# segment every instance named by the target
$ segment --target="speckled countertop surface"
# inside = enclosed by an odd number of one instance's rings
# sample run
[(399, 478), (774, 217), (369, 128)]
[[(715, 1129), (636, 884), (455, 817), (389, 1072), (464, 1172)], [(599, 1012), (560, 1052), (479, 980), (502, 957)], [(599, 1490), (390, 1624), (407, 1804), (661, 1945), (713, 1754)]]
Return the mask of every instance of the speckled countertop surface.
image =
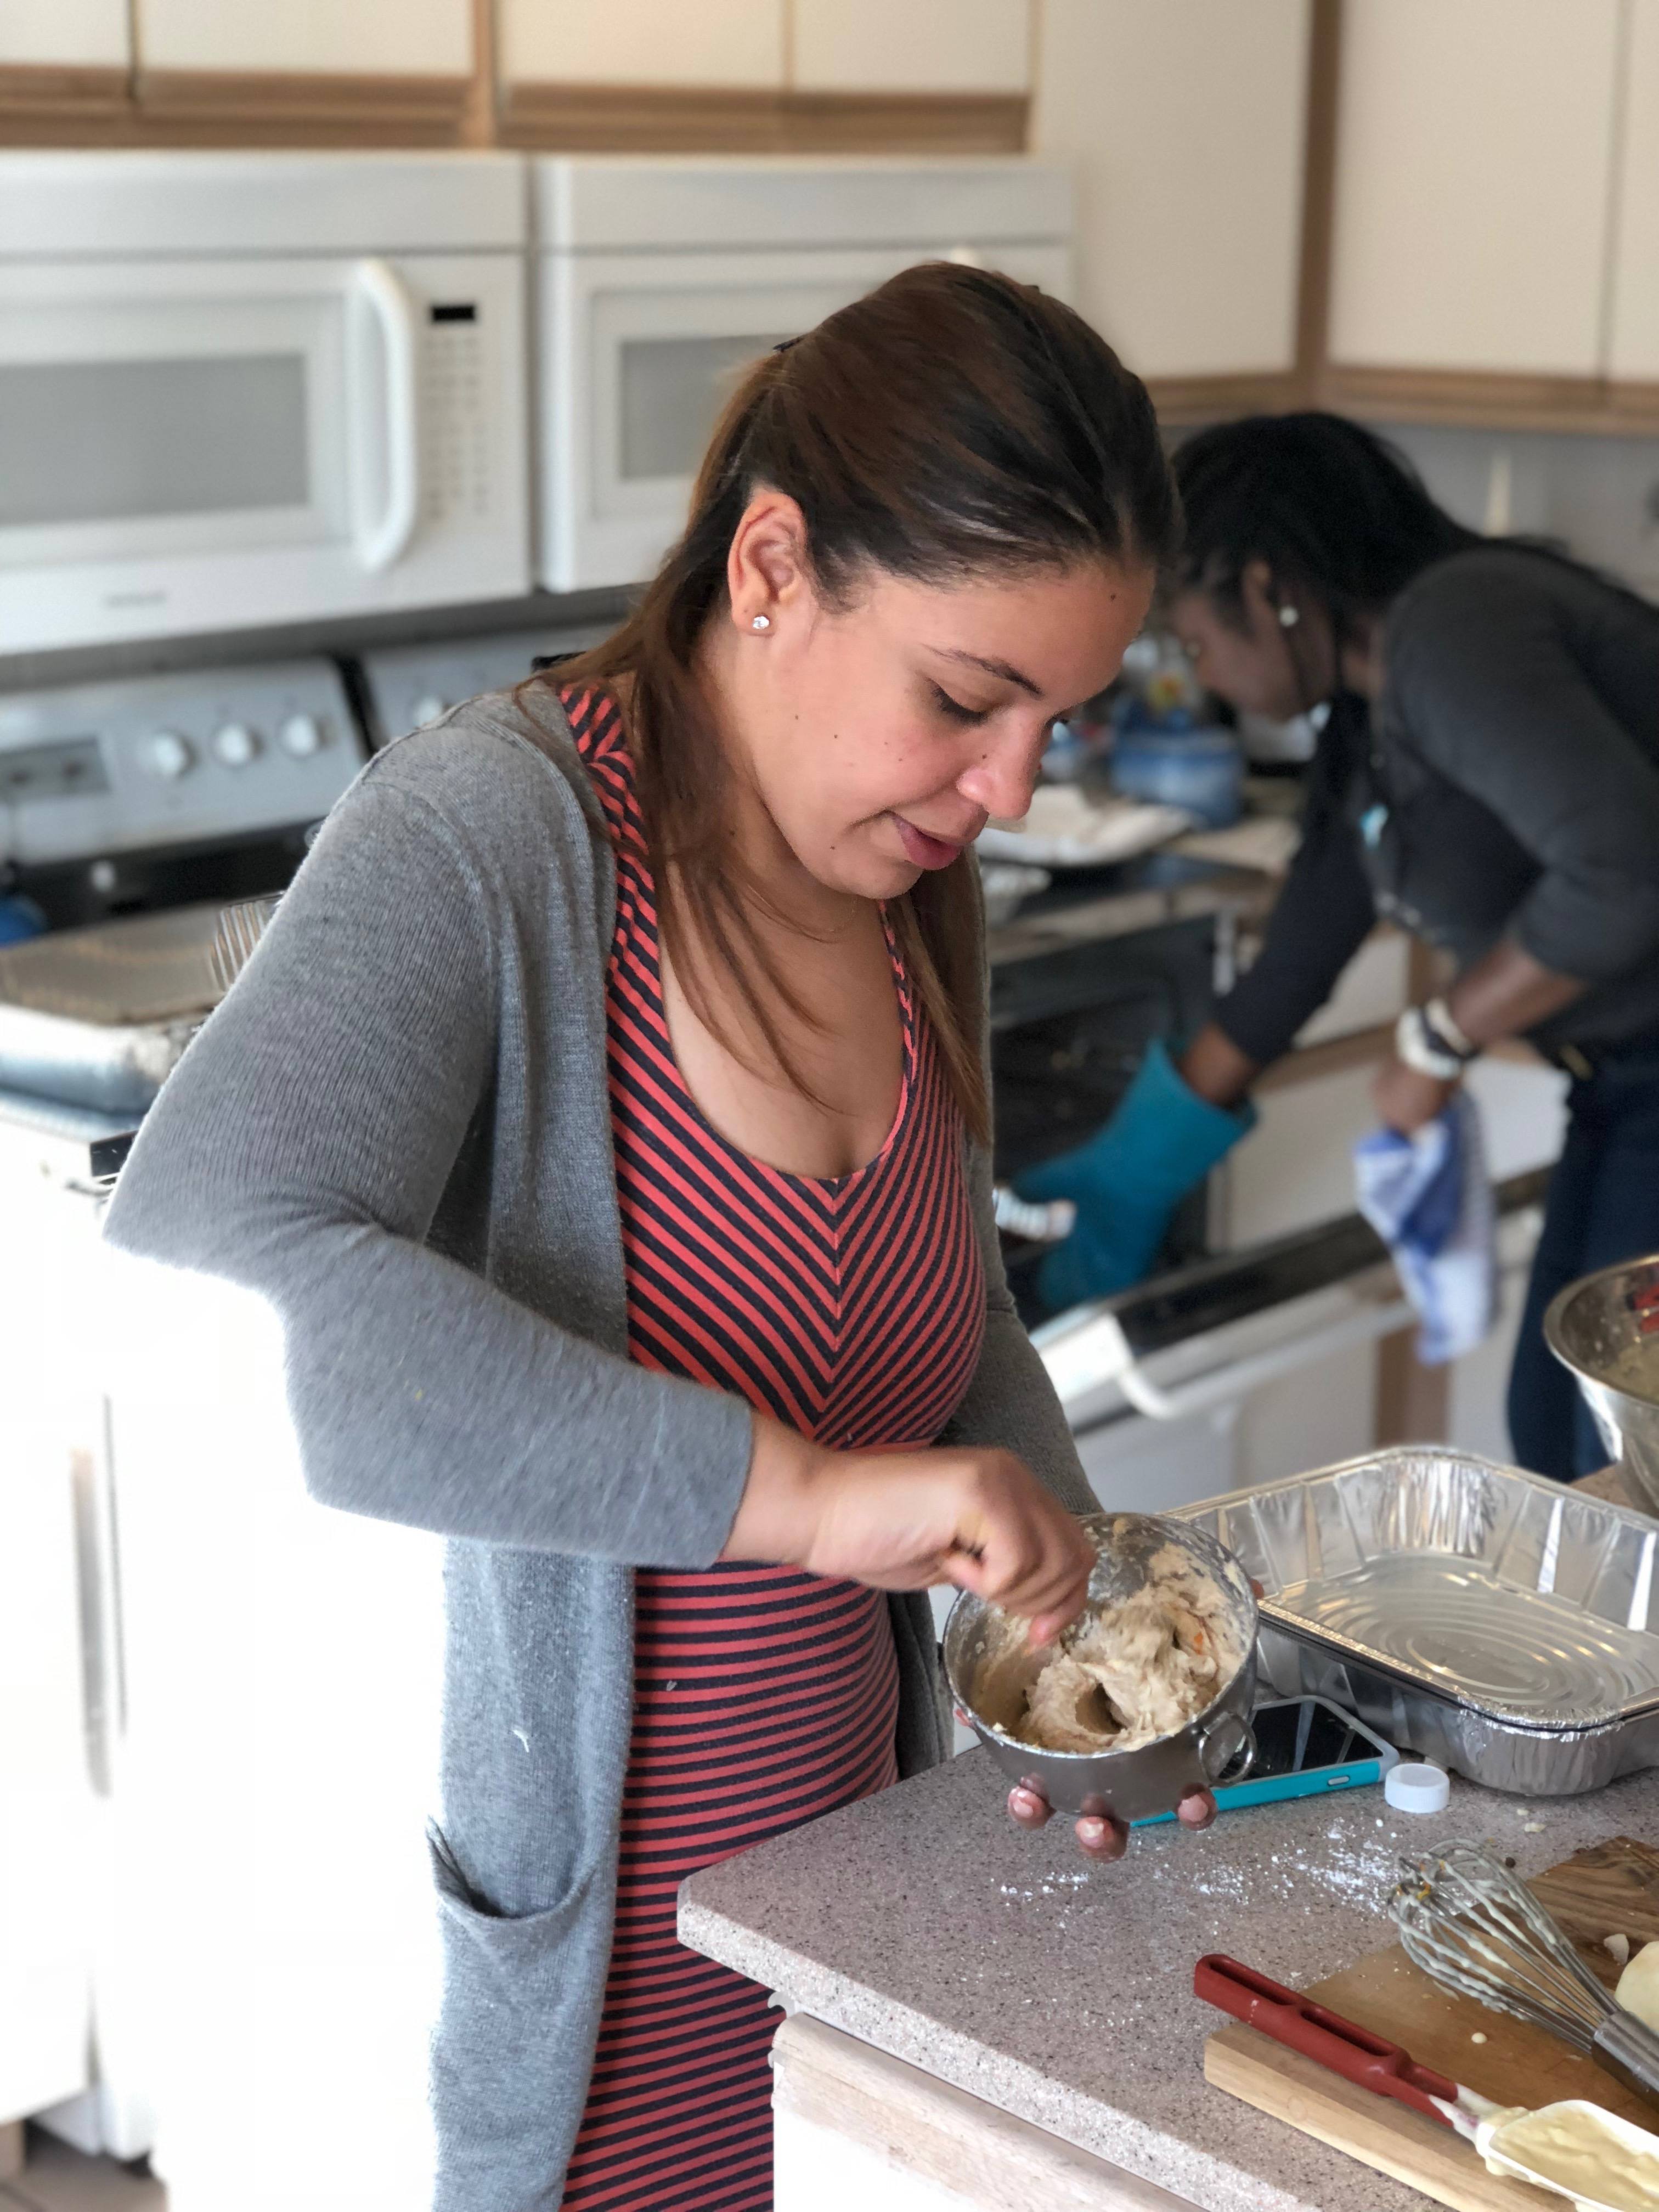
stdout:
[(679, 1911), (682, 1940), (780, 1992), (787, 2003), (1037, 2124), (1211, 2212), (1407, 2212), (1421, 2196), (1211, 2087), (1202, 2080), (1201, 2045), (1224, 2018), (1191, 1996), (1191, 1967), (1204, 1952), (1223, 1949), (1296, 1986), (1324, 1977), (1392, 1940), (1383, 1906), (1395, 1850), (1458, 1834), (1496, 1838), (1528, 1875), (1611, 1834), (1659, 1835), (1659, 1771), (1579, 1799), (1532, 1802), (1492, 1794), (1455, 1778), (1449, 1812), (1427, 1822), (1392, 1812), (1378, 1790), (1231, 1812), (1200, 1835), (1164, 1827), (1137, 1832), (1127, 1859), (1109, 1867), (1086, 1864), (1062, 1821), (1033, 1837), (1006, 1818), (1002, 1778), (978, 1748), (939, 1770), (709, 1869), (687, 1883)]

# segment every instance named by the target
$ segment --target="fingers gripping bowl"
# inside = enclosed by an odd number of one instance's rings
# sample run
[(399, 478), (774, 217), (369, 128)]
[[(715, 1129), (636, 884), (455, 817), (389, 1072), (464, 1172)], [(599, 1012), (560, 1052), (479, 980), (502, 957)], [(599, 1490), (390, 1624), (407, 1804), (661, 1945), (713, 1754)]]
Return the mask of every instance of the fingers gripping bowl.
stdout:
[[(1055, 1647), (1030, 1648), (1024, 1622), (967, 1592), (953, 1605), (944, 1637), (944, 1662), (954, 1699), (1010, 1780), (1039, 1790), (1057, 1811), (1110, 1816), (1125, 1823), (1172, 1809), (1185, 1795), (1247, 1772), (1255, 1753), (1250, 1720), (1255, 1690), (1257, 1609), (1248, 1577), (1237, 1559), (1207, 1533), (1164, 1516), (1102, 1513), (1083, 1521), (1097, 1553), (1085, 1613)], [(1127, 1624), (1135, 1650), (1152, 1653), (1158, 1681), (1136, 1707), (1116, 1689), (1112, 1663), (1097, 1663), (1117, 1624)], [(1030, 1739), (1039, 1731), (1103, 1747), (1064, 1751)], [(1058, 1692), (1065, 1720), (1077, 1725), (1052, 1725)], [(1147, 1723), (1160, 1722), (1167, 1732), (1149, 1734)], [(1191, 1698), (1208, 1698), (1193, 1712)]]

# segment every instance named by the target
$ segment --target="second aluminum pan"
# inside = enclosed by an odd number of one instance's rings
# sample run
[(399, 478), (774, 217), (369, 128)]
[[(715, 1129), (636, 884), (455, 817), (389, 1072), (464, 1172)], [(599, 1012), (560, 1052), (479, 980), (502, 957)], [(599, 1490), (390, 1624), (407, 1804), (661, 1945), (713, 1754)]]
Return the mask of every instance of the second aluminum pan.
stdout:
[(1576, 1795), (1659, 1761), (1659, 1527), (1643, 1515), (1470, 1455), (1421, 1446), (1394, 1449), (1181, 1510), (1236, 1553), (1263, 1588), (1261, 1675), (1273, 1694), (1331, 1696), (1395, 1741), (1492, 1787), (1541, 1795)]

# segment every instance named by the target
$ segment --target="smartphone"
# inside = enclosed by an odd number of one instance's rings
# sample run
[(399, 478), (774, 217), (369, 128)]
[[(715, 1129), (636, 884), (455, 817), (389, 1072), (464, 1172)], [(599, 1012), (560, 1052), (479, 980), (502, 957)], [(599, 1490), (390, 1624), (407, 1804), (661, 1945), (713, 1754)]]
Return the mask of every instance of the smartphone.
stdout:
[[(1264, 1703), (1251, 1716), (1258, 1752), (1247, 1778), (1218, 1784), (1214, 1793), (1219, 1810), (1297, 1797), (1319, 1796), (1380, 1781), (1401, 1754), (1355, 1717), (1322, 1698), (1311, 1696)], [(1137, 1827), (1164, 1823), (1176, 1818), (1172, 1811), (1132, 1824)]]

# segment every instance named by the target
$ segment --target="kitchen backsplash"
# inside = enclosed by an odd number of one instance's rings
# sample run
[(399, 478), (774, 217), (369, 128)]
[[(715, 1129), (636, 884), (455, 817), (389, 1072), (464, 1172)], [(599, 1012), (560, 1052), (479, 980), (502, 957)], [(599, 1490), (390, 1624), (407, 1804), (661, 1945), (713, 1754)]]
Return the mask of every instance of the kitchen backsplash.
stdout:
[(1455, 516), (1474, 528), (1546, 535), (1561, 540), (1573, 554), (1613, 572), (1650, 597), (1659, 599), (1659, 440), (1396, 425), (1378, 422), (1375, 426), (1410, 455), (1434, 493)]

